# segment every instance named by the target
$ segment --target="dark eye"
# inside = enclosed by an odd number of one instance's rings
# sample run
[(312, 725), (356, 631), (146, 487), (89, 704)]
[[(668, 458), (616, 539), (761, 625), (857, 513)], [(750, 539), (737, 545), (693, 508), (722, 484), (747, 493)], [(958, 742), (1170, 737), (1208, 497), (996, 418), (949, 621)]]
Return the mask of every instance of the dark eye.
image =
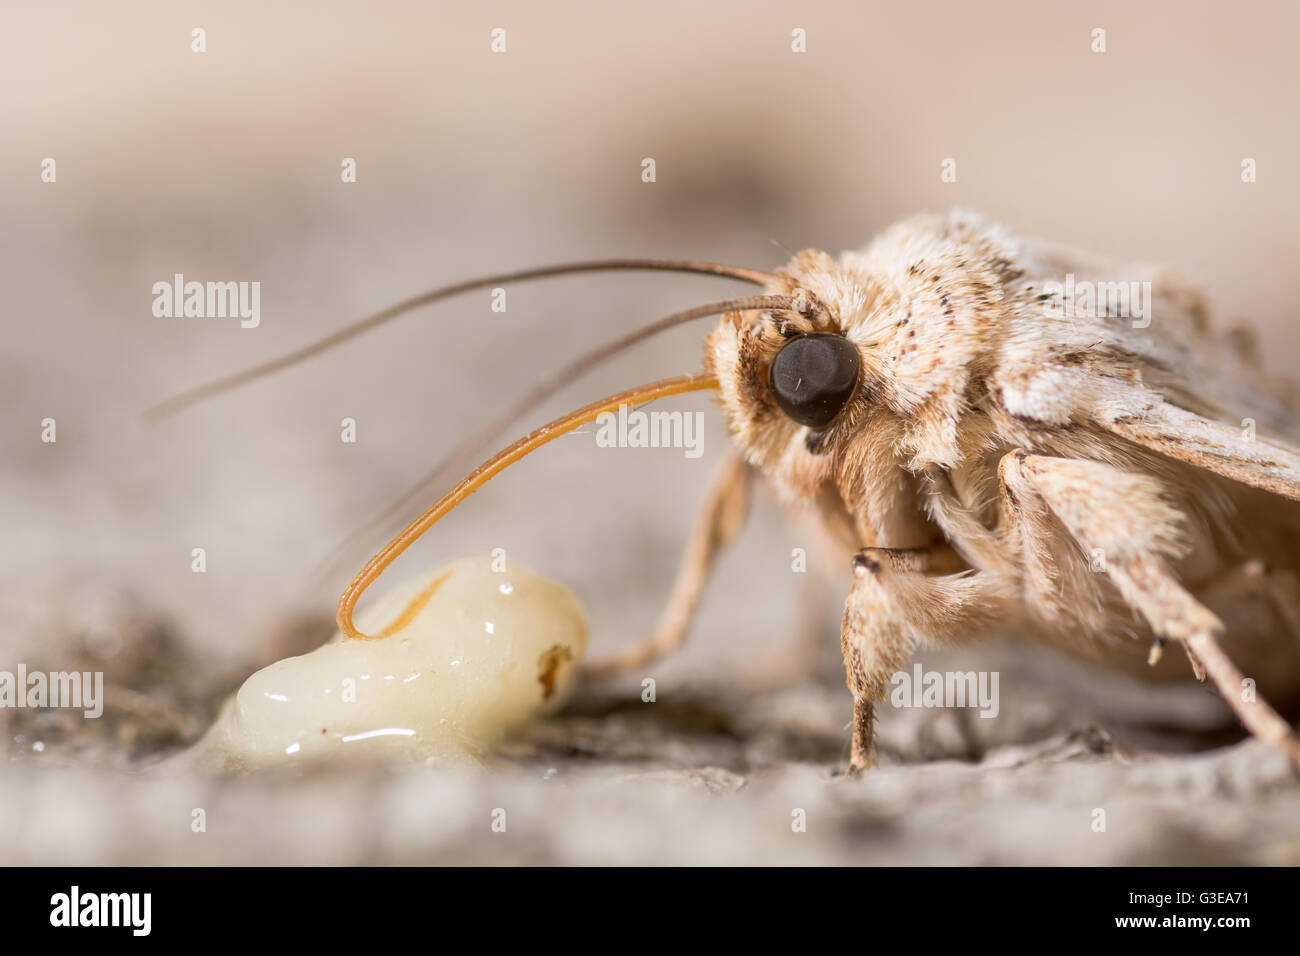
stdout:
[(830, 423), (852, 396), (858, 380), (860, 360), (856, 347), (840, 335), (831, 333), (815, 333), (801, 336), (786, 343), (777, 354), (771, 367), (770, 382), (778, 404), (787, 416), (796, 422), (814, 429), (821, 429)]

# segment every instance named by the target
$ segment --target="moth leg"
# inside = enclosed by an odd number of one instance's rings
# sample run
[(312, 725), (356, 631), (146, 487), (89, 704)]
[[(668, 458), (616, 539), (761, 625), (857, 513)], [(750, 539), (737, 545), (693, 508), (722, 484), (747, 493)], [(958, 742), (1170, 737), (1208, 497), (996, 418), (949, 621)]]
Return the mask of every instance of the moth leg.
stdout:
[(1001, 578), (988, 572), (967, 572), (956, 574), (928, 574), (927, 570), (942, 563), (943, 552), (865, 548), (852, 557), (853, 584), (844, 607), (841, 634), (847, 684), (854, 701), (850, 773), (868, 769), (874, 757), (874, 704), (886, 698), (891, 677), (907, 665), (917, 647), (948, 644), (956, 639), (974, 636), (1004, 615), (1010, 592)]
[(603, 677), (636, 669), (680, 648), (684, 644), (692, 621), (717, 559), (742, 528), (747, 517), (752, 483), (752, 469), (738, 452), (731, 451), (714, 476), (682, 556), (668, 600), (652, 633), (636, 644), (606, 659), (589, 662), (584, 668), (589, 677)]
[(1105, 557), (1105, 570), (1126, 602), (1144, 617), (1157, 635), (1183, 644), (1199, 676), (1208, 676), (1245, 727), (1255, 736), (1285, 752), (1300, 769), (1300, 743), (1289, 724), (1261, 697), (1243, 700), (1244, 676), (1222, 648), (1216, 635), (1223, 630), (1220, 620), (1180, 584), (1166, 557), (1173, 552), (1171, 507), (1160, 498), (1158, 484), (1102, 463), (1031, 455), (1015, 451), (1002, 459), (1001, 473), (1004, 484), (1022, 498), (1036, 494), (1085, 552), (1099, 550)]

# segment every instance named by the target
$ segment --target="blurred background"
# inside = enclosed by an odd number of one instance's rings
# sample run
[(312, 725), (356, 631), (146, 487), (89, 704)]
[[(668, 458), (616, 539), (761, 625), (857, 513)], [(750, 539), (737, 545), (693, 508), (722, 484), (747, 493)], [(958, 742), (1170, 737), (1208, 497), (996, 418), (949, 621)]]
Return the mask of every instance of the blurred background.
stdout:
[[(739, 290), (725, 279), (610, 273), (512, 286), (502, 315), (483, 292), (421, 311), (309, 363), (151, 426), (143, 410), (189, 387), (274, 356), (425, 288), (496, 271), (599, 256), (693, 257), (771, 269), (798, 248), (853, 249), (899, 217), (962, 205), (1023, 233), (1177, 268), (1211, 293), (1218, 323), (1253, 323), (1273, 371), (1292, 371), (1298, 342), (1292, 275), (1300, 241), (1300, 91), (1294, 57), (1300, 10), (1293, 2), (852, 3), (846, 2), (371, 4), (320, 2), (64, 3), (7, 3), (0, 15), (0, 265), (6, 314), (0, 352), (0, 557), (11, 632), (47, 593), (68, 604), (100, 586), (129, 593), (189, 646), (236, 660), (258, 658), (300, 620), (329, 620), (338, 591), (394, 527), (384, 525), (321, 573), (320, 560), (423, 476), (464, 435), (576, 352), (666, 313)], [(671, 406), (709, 412), (704, 456), (688, 461), (679, 450), (598, 450), (591, 434), (570, 436), (491, 482), (389, 573), (402, 578), (450, 557), (496, 548), (575, 589), (590, 611), (594, 654), (631, 642), (653, 623), (706, 483), (728, 442), (708, 396), (687, 396)], [(689, 651), (666, 668), (721, 675), (794, 639), (803, 616), (789, 550), (808, 543), (760, 499), (755, 522), (722, 567)], [(699, 367), (703, 322), (628, 353), (538, 409), (510, 437), (601, 394)], [(151, 286), (178, 273), (197, 281), (260, 281), (261, 326), (243, 330), (236, 319), (155, 318)], [(356, 419), (357, 442), (340, 441), (341, 419)], [(40, 441), (44, 418), (57, 420), (57, 444)], [(1257, 161), (1258, 182), (1242, 184), (1243, 158)], [(207, 573), (190, 571), (195, 547), (206, 549)], [(506, 29), (506, 53), (490, 52), (495, 27)], [(341, 182), (343, 159), (356, 159), (357, 182)], [(57, 161), (57, 182), (41, 182), (44, 158)], [(957, 182), (940, 181), (944, 159), (956, 159)], [(792, 53), (792, 30), (806, 30), (806, 53)], [(656, 160), (656, 182), (641, 181), (644, 157)], [(193, 29), (205, 30), (206, 53), (191, 52)], [(1095, 28), (1105, 29), (1105, 53), (1093, 53)]]

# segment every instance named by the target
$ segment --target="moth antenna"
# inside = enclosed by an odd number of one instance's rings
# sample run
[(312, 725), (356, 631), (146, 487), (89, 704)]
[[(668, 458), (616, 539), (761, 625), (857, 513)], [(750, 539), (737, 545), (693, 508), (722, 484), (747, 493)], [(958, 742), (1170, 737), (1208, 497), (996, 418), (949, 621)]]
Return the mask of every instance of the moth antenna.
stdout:
[(594, 420), (603, 413), (614, 411), (623, 405), (634, 405), (688, 392), (716, 389), (720, 386), (717, 377), (706, 373), (697, 373), (643, 385), (605, 398), (569, 413), (537, 429), (513, 443), (473, 471), (435, 504), (402, 531), (365, 565), (341, 596), (338, 604), (337, 621), (345, 639), (373, 639), (372, 635), (362, 633), (353, 625), (353, 612), (360, 597), (390, 564), (439, 520), (490, 479), (541, 446)]
[(472, 279), (442, 287), (407, 299), (328, 335), (316, 342), (265, 362), (183, 392), (152, 407), (145, 412), (145, 417), (158, 422), (192, 405), (302, 362), (418, 308), (458, 295), (499, 285), (587, 272), (630, 270), (645, 270), (712, 275), (763, 285), (776, 279), (772, 274), (747, 268), (703, 261), (618, 258), (560, 264)]
[(330, 552), (317, 566), (316, 574), (328, 567), (371, 529), (383, 526), (407, 509), (410, 504), (453, 473), (466, 467), (466, 461), (478, 456), (503, 430), (573, 381), (622, 352), (662, 332), (695, 319), (736, 311), (763, 309), (787, 310), (796, 307), (794, 297), (782, 295), (743, 297), (716, 302), (681, 311), (650, 323), (584, 353), (543, 379), (495, 417), (465, 438), (444, 458), (395, 502), (356, 530)]

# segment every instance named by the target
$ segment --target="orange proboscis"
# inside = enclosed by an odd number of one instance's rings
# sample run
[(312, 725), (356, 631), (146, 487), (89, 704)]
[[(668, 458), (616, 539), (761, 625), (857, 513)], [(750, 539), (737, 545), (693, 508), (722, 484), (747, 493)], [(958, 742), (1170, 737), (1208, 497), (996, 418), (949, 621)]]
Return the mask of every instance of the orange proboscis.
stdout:
[(402, 617), (375, 636), (362, 633), (353, 624), (354, 609), (361, 596), (389, 565), (439, 520), (490, 479), (541, 446), (594, 420), (604, 413), (616, 411), (620, 406), (638, 404), (684, 393), (717, 389), (719, 384), (715, 375), (700, 373), (654, 382), (610, 396), (565, 415), (537, 429), (515, 442), (480, 466), (395, 537), (365, 565), (340, 597), (336, 621), (345, 639), (374, 639), (388, 636), (410, 621), (445, 578), (436, 581), (411, 604), (415, 611)]
[(386, 638), (405, 628), (427, 605), (433, 595), (451, 575), (452, 571), (447, 571), (434, 580), (409, 602), (400, 615), (374, 637), (376, 639)]

